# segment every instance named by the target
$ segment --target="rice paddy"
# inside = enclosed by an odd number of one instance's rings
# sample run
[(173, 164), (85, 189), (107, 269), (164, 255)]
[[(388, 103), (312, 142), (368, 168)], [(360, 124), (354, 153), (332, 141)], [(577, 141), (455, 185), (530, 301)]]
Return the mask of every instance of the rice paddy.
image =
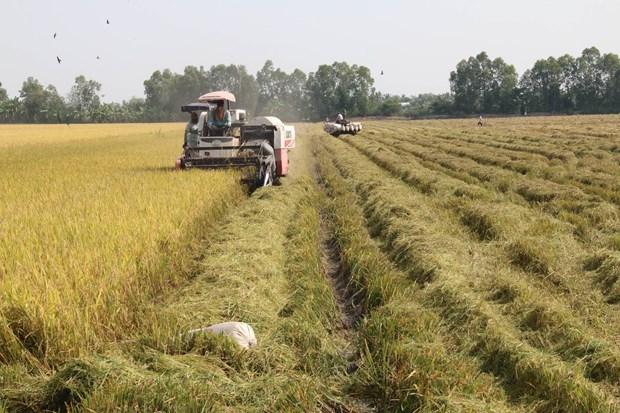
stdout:
[[(68, 135), (67, 129), (75, 126), (46, 126), (48, 135), (43, 139), (41, 127), (21, 126), (22, 130), (31, 130), (33, 137), (18, 145), (12, 138), (0, 139), (3, 145), (9, 142), (0, 152), (0, 232), (0, 321), (3, 350), (0, 360), (20, 359), (34, 352), (43, 366), (97, 347), (110, 340), (120, 339), (135, 327), (146, 305), (162, 291), (172, 288), (191, 274), (192, 243), (233, 203), (244, 197), (244, 192), (234, 174), (216, 172), (208, 173), (209, 185), (204, 185), (205, 174), (188, 173), (182, 176), (170, 168), (170, 157), (178, 146), (178, 125), (86, 126), (77, 126), (75, 135)], [(24, 353), (5, 330), (14, 329), (23, 324), (25, 331), (16, 337), (29, 350)], [(15, 126), (0, 127), (2, 135), (11, 133)], [(36, 331), (27, 331), (30, 326)]]
[[(619, 116), (491, 119), (480, 129), (473, 120), (413, 121), (368, 121), (358, 136), (331, 138), (316, 124), (297, 125), (297, 148), (291, 153), (293, 173), (278, 186), (247, 193), (236, 172), (193, 171), (178, 173), (170, 168), (179, 149), (182, 125), (79, 126), (73, 136), (59, 126), (49, 127), (49, 136), (34, 128), (30, 143), (26, 126), (0, 127), (0, 411), (190, 411), (237, 412), (614, 412), (620, 410), (620, 131)], [(242, 352), (221, 337), (186, 338), (185, 331), (228, 320), (249, 322), (257, 333), (258, 347)]]

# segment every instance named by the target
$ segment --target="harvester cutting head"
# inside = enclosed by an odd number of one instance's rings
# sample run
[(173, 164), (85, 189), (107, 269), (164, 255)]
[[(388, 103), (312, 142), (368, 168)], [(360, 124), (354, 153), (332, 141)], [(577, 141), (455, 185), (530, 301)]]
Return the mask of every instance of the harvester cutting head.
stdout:
[[(256, 167), (255, 180), (260, 187), (270, 185), (280, 177), (287, 175), (289, 166), (288, 151), (295, 147), (295, 127), (283, 124), (277, 117), (257, 117), (247, 121), (245, 110), (238, 109), (230, 110), (230, 102), (236, 102), (233, 93), (220, 91), (206, 94), (199, 98), (199, 102), (183, 106), (182, 111), (198, 112), (198, 122), (188, 124), (183, 154), (177, 160), (177, 169), (196, 168)], [(226, 107), (223, 111), (220, 102), (224, 103)]]

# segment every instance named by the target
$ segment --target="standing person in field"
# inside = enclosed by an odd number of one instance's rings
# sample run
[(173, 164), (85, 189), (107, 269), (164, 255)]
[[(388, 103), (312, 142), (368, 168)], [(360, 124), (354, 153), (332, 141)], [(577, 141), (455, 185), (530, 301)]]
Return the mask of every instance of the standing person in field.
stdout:
[(198, 130), (197, 129), (198, 119), (198, 115), (196, 112), (192, 111), (190, 115), (190, 119), (186, 126), (185, 131), (184, 138), (185, 136), (183, 148), (187, 148), (189, 146), (195, 146), (197, 143)]
[(344, 116), (339, 112), (336, 117), (336, 123), (341, 124), (345, 123), (344, 122)]
[(207, 124), (209, 131), (215, 134), (221, 133), (222, 135), (226, 134), (228, 130), (232, 124), (232, 119), (230, 113), (225, 109), (224, 105), (224, 101), (218, 101), (217, 106), (215, 110), (209, 111)]
[(478, 126), (481, 127), (484, 125), (483, 116), (481, 115), (480, 114), (478, 122)]

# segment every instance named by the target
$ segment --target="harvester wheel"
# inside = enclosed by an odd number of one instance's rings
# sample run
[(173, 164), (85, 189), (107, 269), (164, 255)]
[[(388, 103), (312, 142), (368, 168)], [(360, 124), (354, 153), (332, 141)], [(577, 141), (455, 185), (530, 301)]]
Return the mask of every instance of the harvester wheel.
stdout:
[(263, 181), (262, 186), (272, 186), (273, 184), (273, 175), (271, 170), (267, 170), (264, 177)]
[(262, 142), (258, 157), (259, 161), (257, 171), (257, 186), (269, 186), (273, 185), (276, 175), (276, 169), (274, 151), (270, 144), (267, 142)]
[(267, 186), (271, 186), (274, 184), (275, 174), (275, 169), (271, 163), (261, 163), (258, 169), (258, 172), (256, 180), (256, 185), (259, 187)]

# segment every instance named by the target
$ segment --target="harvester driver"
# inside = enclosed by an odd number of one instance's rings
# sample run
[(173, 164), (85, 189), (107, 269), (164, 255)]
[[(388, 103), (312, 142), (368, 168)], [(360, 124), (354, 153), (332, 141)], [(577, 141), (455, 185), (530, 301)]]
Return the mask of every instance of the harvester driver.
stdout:
[(225, 109), (224, 105), (224, 101), (218, 101), (217, 106), (215, 110), (209, 111), (207, 124), (210, 136), (225, 136), (230, 128), (232, 124), (232, 119), (229, 111)]
[(185, 136), (183, 148), (187, 148), (189, 146), (196, 146), (198, 143), (198, 122), (199, 118), (197, 112), (191, 112), (190, 119), (186, 126), (185, 131)]

